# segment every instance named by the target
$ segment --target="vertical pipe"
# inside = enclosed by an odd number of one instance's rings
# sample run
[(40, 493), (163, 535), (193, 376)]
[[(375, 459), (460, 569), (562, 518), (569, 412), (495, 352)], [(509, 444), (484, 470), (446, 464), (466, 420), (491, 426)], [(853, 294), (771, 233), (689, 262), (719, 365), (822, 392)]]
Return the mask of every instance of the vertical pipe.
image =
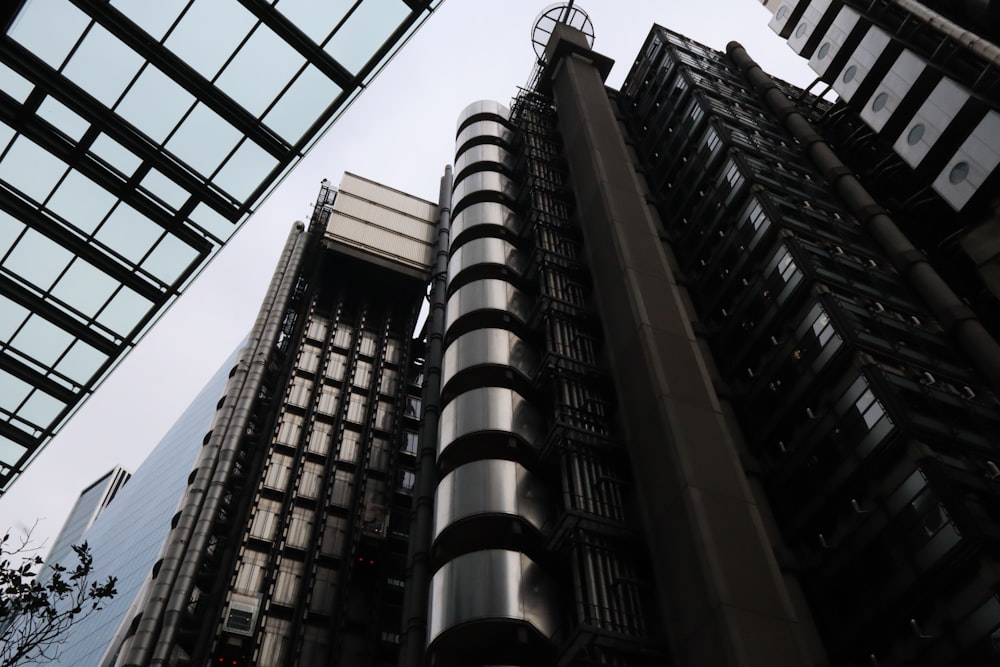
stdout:
[(433, 500), (436, 487), (436, 452), (440, 411), (441, 367), (443, 355), (448, 258), (450, 241), (451, 203), (453, 178), (451, 166), (447, 166), (440, 182), (436, 251), (435, 263), (432, 271), (427, 333), (428, 338), (423, 393), (423, 419), (418, 448), (417, 474), (413, 499), (413, 512), (407, 562), (408, 573), (403, 606), (404, 612), (399, 667), (420, 667), (426, 642), (428, 601), (431, 574), (429, 561), (433, 526)]

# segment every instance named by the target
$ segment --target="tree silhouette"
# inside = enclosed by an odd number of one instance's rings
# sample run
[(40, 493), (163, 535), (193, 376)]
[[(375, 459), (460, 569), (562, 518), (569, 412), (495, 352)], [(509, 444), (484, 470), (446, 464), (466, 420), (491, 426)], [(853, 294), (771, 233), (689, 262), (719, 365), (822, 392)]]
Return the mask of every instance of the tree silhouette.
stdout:
[(37, 555), (38, 547), (32, 546), (30, 529), (22, 538), (13, 540), (9, 531), (0, 540), (0, 667), (10, 667), (25, 662), (37, 662), (53, 659), (53, 650), (65, 640), (65, 632), (72, 626), (102, 608), (102, 604), (116, 594), (116, 577), (110, 577), (102, 583), (93, 580), (93, 558), (86, 543), (72, 546), (77, 562), (74, 567), (53, 563), (40, 578), (39, 571), (44, 561)]

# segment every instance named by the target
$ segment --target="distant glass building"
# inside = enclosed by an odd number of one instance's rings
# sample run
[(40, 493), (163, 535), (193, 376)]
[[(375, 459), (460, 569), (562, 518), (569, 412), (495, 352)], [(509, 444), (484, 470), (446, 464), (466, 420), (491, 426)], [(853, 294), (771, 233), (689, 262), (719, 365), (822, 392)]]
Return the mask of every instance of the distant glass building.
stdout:
[(86, 534), (100, 514), (107, 506), (131, 476), (126, 470), (120, 467), (116, 467), (82, 492), (54, 541), (46, 558), (45, 567), (38, 575), (44, 578), (49, 567), (54, 564), (63, 564), (68, 567), (76, 565), (76, 560), (72, 547), (81, 544), (87, 539)]
[(332, 123), (439, 4), (440, 0), (365, 0), (348, 4), (303, 0), (212, 0), (114, 1), (28, 0), (3, 7), (4, 33), (0, 39), (0, 493), (6, 489), (65, 420)]
[[(236, 358), (235, 352), (221, 367), (164, 436), (129, 481), (100, 513), (88, 528), (79, 531), (76, 511), (70, 515), (46, 562), (61, 562), (60, 546), (87, 542), (94, 559), (95, 575), (99, 580), (111, 575), (117, 578), (117, 595), (103, 605), (103, 609), (71, 628), (64, 637), (65, 641), (54, 653), (53, 665), (77, 666), (98, 664), (120, 621), (137, 597), (162, 547), (170, 520), (175, 512), (189, 473), (201, 448), (202, 439), (210, 424), (220, 397), (225, 395), (228, 377)], [(91, 495), (86, 490), (77, 506)]]

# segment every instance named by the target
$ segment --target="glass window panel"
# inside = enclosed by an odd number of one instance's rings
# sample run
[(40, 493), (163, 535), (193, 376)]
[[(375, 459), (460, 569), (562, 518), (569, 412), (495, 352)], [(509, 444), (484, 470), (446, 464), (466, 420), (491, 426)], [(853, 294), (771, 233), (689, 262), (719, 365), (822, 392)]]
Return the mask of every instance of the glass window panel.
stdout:
[[(11, 465), (18, 461), (27, 452), (26, 448), (12, 441), (5, 437), (0, 437), (0, 462)], [(6, 405), (1, 398), (0, 404)], [(0, 378), (0, 385), (2, 385), (2, 378)]]
[(78, 143), (89, 127), (90, 123), (51, 96), (47, 96), (39, 106), (37, 114)]
[(24, 102), (33, 89), (33, 84), (28, 80), (4, 64), (0, 63), (0, 89), (8, 95), (20, 103)]
[(255, 31), (218, 78), (216, 85), (255, 116), (260, 116), (305, 63), (305, 58), (264, 25), (260, 25)]
[(400, 0), (368, 0), (360, 4), (324, 47), (326, 51), (352, 73), (356, 73), (365, 65), (375, 52), (408, 15), (410, 9)]
[(105, 134), (101, 134), (92, 142), (90, 151), (129, 177), (141, 163), (141, 159), (123, 146)]
[(32, 229), (28, 229), (6, 259), (4, 267), (43, 290), (49, 289), (73, 257), (71, 252)]
[(112, 294), (119, 284), (115, 279), (78, 257), (73, 262), (52, 290), (52, 295), (87, 316), (93, 317)]
[(182, 160), (206, 177), (210, 176), (237, 144), (242, 136), (240, 132), (204, 104), (198, 103), (194, 109), (177, 130), (165, 147)]
[(159, 42), (188, 2), (188, 0), (158, 0), (154, 3), (147, 0), (112, 0), (111, 4)]
[(137, 263), (143, 258), (163, 232), (163, 229), (124, 202), (120, 202), (98, 231), (94, 238), (133, 263)]
[(143, 268), (165, 283), (171, 284), (187, 270), (199, 254), (196, 250), (173, 235), (167, 234), (160, 241), (146, 260), (142, 264)]
[(108, 303), (97, 318), (98, 322), (121, 335), (127, 335), (147, 312), (151, 310), (153, 304), (148, 300), (127, 287), (123, 286), (118, 293)]
[(31, 316), (11, 342), (11, 345), (24, 354), (46, 366), (52, 366), (74, 340), (73, 336), (64, 330), (36, 314)]
[(138, 72), (144, 61), (142, 57), (101, 26), (95, 24), (88, 33), (63, 70), (63, 74), (109, 108), (112, 107)]
[(0, 370), (0, 406), (6, 409), (13, 411), (28, 395), (32, 389), (31, 385), (5, 371)]
[(157, 143), (162, 143), (193, 103), (194, 97), (166, 75), (152, 65), (147, 65), (137, 80), (116, 108), (118, 114), (146, 134)]
[(192, 4), (164, 44), (207, 79), (212, 80), (239, 45), (256, 22), (256, 18), (236, 0), (202, 0)]
[(280, 97), (276, 103), (264, 117), (263, 121), (289, 143), (293, 145), (343, 90), (314, 66), (310, 64), (295, 80), (291, 87)]
[(353, 3), (347, 0), (341, 0), (334, 2), (327, 0), (279, 0), (275, 5), (276, 9), (283, 14), (294, 24), (314, 41), (318, 44), (322, 44), (333, 29)]
[(200, 203), (191, 213), (190, 220), (197, 226), (206, 232), (224, 242), (235, 232), (237, 225), (227, 219), (208, 205), (204, 203)]
[(0, 342), (6, 342), (21, 325), (30, 313), (28, 309), (0, 294)]
[(212, 181), (239, 200), (246, 200), (253, 191), (277, 165), (278, 161), (258, 145), (247, 138)]
[(82, 385), (88, 383), (101, 366), (107, 360), (107, 356), (81, 340), (77, 340), (55, 367), (55, 370)]
[(6, 255), (7, 251), (12, 247), (25, 228), (23, 223), (5, 211), (0, 210), (0, 258)]
[(92, 234), (117, 201), (117, 197), (77, 171), (71, 170), (47, 203), (47, 208), (66, 219), (76, 228), (87, 234)]
[(28, 0), (15, 18), (7, 34), (52, 67), (58, 69), (89, 23), (89, 17), (67, 0)]
[(0, 166), (0, 179), (4, 180), (38, 202), (43, 202), (66, 170), (66, 164), (39, 146), (22, 135), (14, 141)]
[(64, 403), (40, 390), (35, 390), (19, 411), (19, 417), (44, 428), (49, 426), (58, 415), (60, 411), (66, 407)]
[(176, 209), (182, 207), (186, 202), (190, 195), (189, 191), (155, 169), (151, 169), (140, 183), (141, 186), (170, 206)]

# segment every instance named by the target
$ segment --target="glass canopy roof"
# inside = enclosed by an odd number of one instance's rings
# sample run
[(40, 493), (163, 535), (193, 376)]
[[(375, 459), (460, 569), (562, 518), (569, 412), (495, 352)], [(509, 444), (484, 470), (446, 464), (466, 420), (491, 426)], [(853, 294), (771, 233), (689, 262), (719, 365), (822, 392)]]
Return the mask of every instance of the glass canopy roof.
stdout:
[(26, 0), (0, 38), (0, 489), (2, 493), (74, 410), (337, 117), (442, 0)]

